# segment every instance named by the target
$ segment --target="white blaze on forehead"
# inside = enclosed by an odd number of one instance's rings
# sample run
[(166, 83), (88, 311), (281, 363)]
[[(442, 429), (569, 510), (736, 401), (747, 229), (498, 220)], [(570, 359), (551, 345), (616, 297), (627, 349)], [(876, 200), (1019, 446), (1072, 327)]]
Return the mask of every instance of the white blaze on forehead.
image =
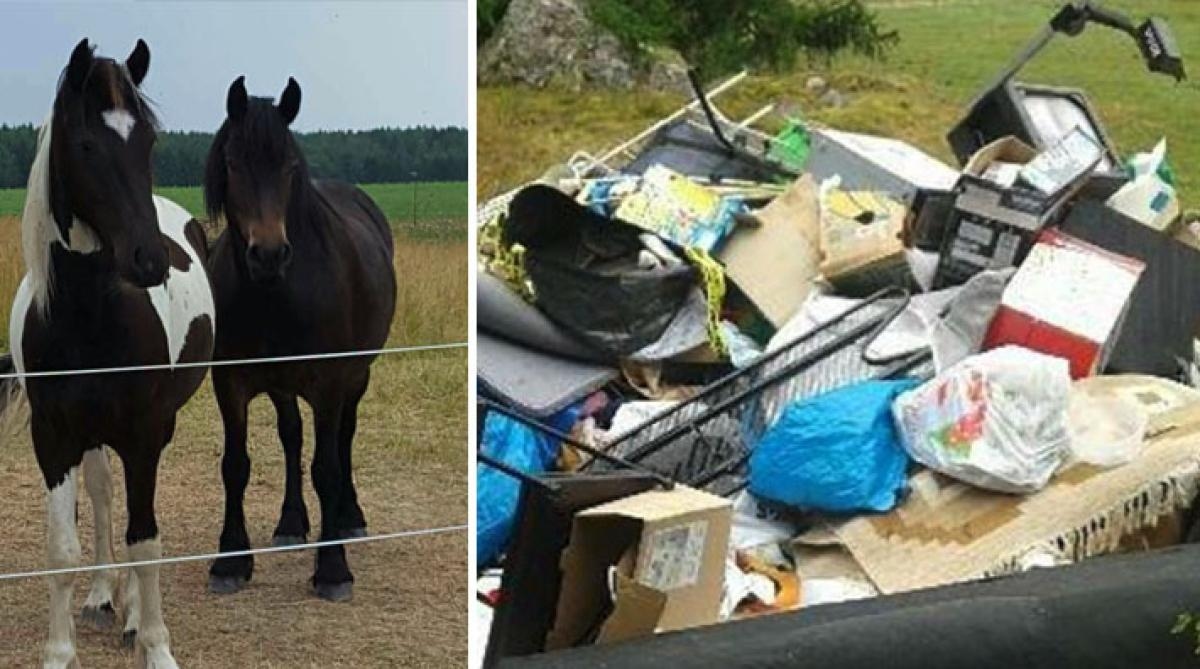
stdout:
[(122, 108), (118, 108), (102, 112), (101, 116), (105, 124), (116, 132), (121, 136), (122, 140), (127, 141), (132, 130), (136, 123), (136, 119), (126, 110)]

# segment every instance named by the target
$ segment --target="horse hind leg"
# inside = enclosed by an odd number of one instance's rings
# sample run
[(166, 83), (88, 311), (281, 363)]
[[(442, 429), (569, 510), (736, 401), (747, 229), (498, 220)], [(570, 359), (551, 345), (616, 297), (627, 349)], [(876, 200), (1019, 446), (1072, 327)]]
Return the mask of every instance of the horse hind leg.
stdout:
[[(338, 539), (342, 530), (339, 522), (343, 483), (338, 448), (343, 403), (337, 398), (325, 398), (314, 403), (315, 443), (311, 475), (321, 506), (321, 524), (320, 541), (328, 541)], [(351, 598), (354, 580), (346, 560), (345, 546), (341, 545), (321, 547), (317, 549), (316, 568), (311, 582), (318, 597), (331, 601), (343, 601)]]
[(285, 455), (285, 492), (279, 520), (273, 535), (273, 544), (278, 547), (306, 543), (310, 527), (306, 505), (303, 496), (303, 471), (301, 461), (303, 431), (300, 412), (296, 396), (277, 393), (268, 393), (277, 412), (278, 431)]
[[(111, 507), (112, 499), (112, 480), (108, 455), (102, 446), (86, 452), (83, 457), (83, 475), (86, 488), (92, 503), (96, 546), (95, 565), (112, 564), (115, 560), (113, 544)], [(112, 628), (117, 620), (114, 605), (114, 594), (118, 576), (115, 568), (93, 572), (91, 588), (81, 612), (81, 619), (94, 629), (105, 630)]]
[(351, 392), (343, 408), (338, 438), (338, 452), (342, 485), (338, 524), (341, 529), (341, 536), (347, 538), (359, 538), (367, 535), (365, 516), (358, 502), (357, 493), (353, 477), (353, 466), (352, 453), (353, 441), (356, 430), (358, 405), (366, 390), (369, 379), (369, 371), (362, 380), (360, 385)]

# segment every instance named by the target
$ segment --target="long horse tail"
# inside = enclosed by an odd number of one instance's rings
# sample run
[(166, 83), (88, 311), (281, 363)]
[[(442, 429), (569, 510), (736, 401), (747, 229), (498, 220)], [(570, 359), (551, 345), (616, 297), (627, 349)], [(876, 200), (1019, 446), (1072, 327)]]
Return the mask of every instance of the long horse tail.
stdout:
[(27, 426), (30, 417), (29, 404), (20, 382), (12, 376), (16, 371), (15, 365), (11, 353), (0, 355), (0, 446), (2, 446)]

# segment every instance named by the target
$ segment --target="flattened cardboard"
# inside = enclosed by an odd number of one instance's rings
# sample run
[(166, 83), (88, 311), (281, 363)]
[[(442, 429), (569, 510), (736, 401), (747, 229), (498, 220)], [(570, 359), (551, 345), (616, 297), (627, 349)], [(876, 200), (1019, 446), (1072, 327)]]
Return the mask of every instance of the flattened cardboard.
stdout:
[[(717, 622), (724, 581), (724, 563), (730, 535), (732, 502), (682, 485), (670, 491), (653, 490), (585, 510), (576, 515), (567, 548), (563, 551), (561, 564), (563, 579), (554, 627), (547, 637), (547, 651), (589, 642), (604, 643)], [(616, 567), (616, 605), (609, 592), (609, 569)]]
[(738, 225), (718, 252), (717, 257), (725, 266), (727, 275), (775, 328), (782, 327), (796, 312), (810, 291), (812, 280), (818, 275), (819, 251), (819, 206), (816, 186), (811, 176), (803, 175), (782, 194), (755, 215), (760, 224), (756, 226)]

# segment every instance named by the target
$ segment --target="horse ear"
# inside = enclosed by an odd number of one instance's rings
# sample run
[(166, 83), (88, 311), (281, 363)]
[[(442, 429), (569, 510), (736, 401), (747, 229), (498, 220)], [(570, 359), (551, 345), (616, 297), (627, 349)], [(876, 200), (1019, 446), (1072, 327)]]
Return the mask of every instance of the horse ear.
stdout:
[(298, 115), (301, 99), (301, 90), (294, 78), (290, 77), (277, 107), (282, 115), (286, 124), (290, 125)]
[(92, 49), (86, 37), (77, 44), (72, 53), (66, 71), (66, 79), (69, 85), (76, 91), (81, 91), (92, 62)]
[(248, 98), (244, 83), (244, 76), (239, 76), (230, 86), (227, 97), (227, 113), (229, 118), (234, 121), (240, 121), (244, 116), (246, 112), (248, 104)]
[(150, 53), (145, 41), (139, 38), (132, 52), (126, 61), (126, 67), (135, 86), (140, 86), (148, 70), (150, 59)]

